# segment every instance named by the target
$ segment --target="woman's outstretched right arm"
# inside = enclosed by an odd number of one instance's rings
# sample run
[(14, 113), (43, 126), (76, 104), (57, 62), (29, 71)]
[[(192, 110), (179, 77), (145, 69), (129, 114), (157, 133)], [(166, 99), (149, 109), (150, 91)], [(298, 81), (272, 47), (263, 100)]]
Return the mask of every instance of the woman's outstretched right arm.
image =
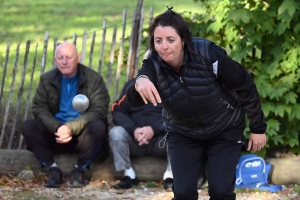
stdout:
[(152, 105), (156, 106), (158, 104), (156, 103), (161, 103), (161, 100), (157, 90), (157, 85), (153, 83), (157, 83), (157, 74), (153, 65), (153, 64), (149, 58), (144, 60), (141, 68), (139, 71), (135, 82), (133, 82), (127, 89), (127, 93), (126, 91), (128, 101), (130, 105), (131, 106), (135, 107), (140, 106), (149, 102), (154, 104)]

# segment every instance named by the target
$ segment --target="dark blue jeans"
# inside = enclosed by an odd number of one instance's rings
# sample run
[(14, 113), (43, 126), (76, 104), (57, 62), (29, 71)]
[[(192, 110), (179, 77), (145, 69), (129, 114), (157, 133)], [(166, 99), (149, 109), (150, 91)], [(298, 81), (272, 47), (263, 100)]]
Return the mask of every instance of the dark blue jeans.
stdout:
[(198, 198), (197, 183), (202, 163), (207, 159), (207, 174), (209, 189), (210, 200), (233, 200), (237, 197), (234, 192), (235, 176), (235, 171), (241, 151), (244, 138), (243, 136), (243, 132), (245, 128), (245, 122), (243, 122), (237, 126), (233, 126), (228, 130), (221, 132), (216, 138), (206, 141), (193, 138), (177, 133), (169, 133), (167, 138), (168, 144), (168, 148), (173, 172), (174, 182), (173, 190), (174, 194), (173, 200), (197, 200)]
[(99, 151), (107, 151), (103, 148), (108, 148), (108, 141), (107, 137), (108, 137), (107, 123), (101, 120), (94, 120), (87, 124), (79, 135), (72, 136), (72, 140), (64, 144), (60, 144), (56, 142), (54, 133), (49, 132), (41, 121), (33, 119), (29, 119), (24, 122), (21, 129), (23, 135), (25, 140), (28, 145), (30, 150), (34, 153), (35, 157), (40, 161), (43, 166), (48, 167), (55, 161), (53, 157), (54, 153), (74, 153), (78, 154), (78, 159), (77, 163), (78, 167), (88, 167), (91, 162), (97, 155)]

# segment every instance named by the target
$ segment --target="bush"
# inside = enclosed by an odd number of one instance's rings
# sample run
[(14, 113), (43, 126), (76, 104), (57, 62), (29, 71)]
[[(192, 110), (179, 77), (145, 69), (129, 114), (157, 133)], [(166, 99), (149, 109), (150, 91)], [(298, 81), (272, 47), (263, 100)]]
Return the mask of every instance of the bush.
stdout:
[[(268, 125), (266, 134), (268, 139), (267, 148), (272, 150), (278, 146), (289, 146), (295, 153), (299, 153), (299, 142), (298, 138), (300, 127), (299, 119), (300, 119), (299, 87), (300, 71), (300, 37), (296, 37), (300, 32), (300, 2), (296, 1), (288, 0), (279, 1), (275, 0), (266, 1), (212, 0), (193, 0), (202, 5), (203, 9), (200, 13), (185, 12), (184, 15), (191, 25), (194, 36), (207, 38), (224, 47), (233, 59), (241, 63), (246, 67), (253, 76), (258, 89), (261, 96), (262, 106)], [(247, 128), (246, 132), (250, 133)]]

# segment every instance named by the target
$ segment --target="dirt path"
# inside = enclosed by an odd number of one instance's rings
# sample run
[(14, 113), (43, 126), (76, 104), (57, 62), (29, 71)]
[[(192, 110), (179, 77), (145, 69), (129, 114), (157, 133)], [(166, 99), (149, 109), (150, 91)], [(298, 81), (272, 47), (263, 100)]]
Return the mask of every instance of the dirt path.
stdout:
[[(44, 188), (42, 184), (27, 184), (19, 186), (0, 186), (0, 199), (7, 200), (39, 200), (43, 199), (60, 200), (132, 200), (171, 200), (174, 194), (170, 191), (165, 191), (161, 183), (152, 183), (152, 187), (147, 187), (147, 183), (141, 182), (139, 185), (132, 189), (124, 190), (115, 190), (110, 187), (115, 183), (111, 182), (101, 181), (96, 180), (90, 182), (90, 184), (83, 188), (74, 189), (68, 188), (64, 185), (58, 189), (54, 189)], [(273, 193), (257, 191), (237, 191), (237, 200), (300, 200), (300, 198), (296, 192), (290, 187), (283, 187), (283, 190), (277, 193)], [(199, 191), (199, 200), (209, 200), (207, 188)]]

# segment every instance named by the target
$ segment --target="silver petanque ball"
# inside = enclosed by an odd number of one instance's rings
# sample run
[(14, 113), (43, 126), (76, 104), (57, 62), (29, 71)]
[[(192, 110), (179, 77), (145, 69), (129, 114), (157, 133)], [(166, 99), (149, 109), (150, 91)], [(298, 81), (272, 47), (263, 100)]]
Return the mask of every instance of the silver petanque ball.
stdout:
[(86, 96), (82, 94), (79, 94), (75, 96), (72, 101), (72, 105), (74, 108), (76, 110), (80, 112), (85, 111), (89, 106), (89, 100)]

